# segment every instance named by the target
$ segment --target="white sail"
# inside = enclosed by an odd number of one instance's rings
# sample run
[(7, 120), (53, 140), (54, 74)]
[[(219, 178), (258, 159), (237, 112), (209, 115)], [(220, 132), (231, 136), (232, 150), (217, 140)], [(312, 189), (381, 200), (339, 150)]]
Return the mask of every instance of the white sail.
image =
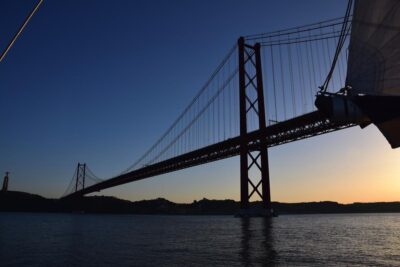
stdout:
[(348, 67), (346, 84), (351, 87), (353, 92), (358, 93), (380, 95), (395, 95), (400, 96), (400, 0), (356, 0), (354, 7), (351, 36), (349, 49), (348, 62)]

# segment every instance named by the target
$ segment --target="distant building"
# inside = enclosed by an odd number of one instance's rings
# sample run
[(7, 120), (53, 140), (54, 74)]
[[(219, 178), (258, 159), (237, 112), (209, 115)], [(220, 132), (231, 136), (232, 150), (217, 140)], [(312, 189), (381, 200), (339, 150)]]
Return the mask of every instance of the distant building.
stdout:
[(9, 172), (6, 172), (6, 174), (4, 178), (3, 184), (2, 191), (5, 192), (8, 190), (8, 186), (9, 178), (8, 176)]

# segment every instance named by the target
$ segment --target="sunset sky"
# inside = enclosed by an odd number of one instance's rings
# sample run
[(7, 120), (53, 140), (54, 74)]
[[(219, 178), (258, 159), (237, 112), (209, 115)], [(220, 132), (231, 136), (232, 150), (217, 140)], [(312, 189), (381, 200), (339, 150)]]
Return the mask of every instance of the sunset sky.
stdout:
[[(218, 1), (96, 1), (45, 1), (0, 66), (0, 172), (11, 171), (9, 190), (24, 191), (54, 198), (60, 197), (68, 186), (77, 162), (85, 162), (99, 177), (108, 178), (124, 170), (152, 145), (186, 106), (239, 36), (291, 27), (344, 16), (347, 0), (261, 1), (222, 0)], [(378, 201), (400, 201), (400, 149), (393, 150), (373, 124), (362, 130), (356, 127), (269, 149), (272, 201), (295, 202), (330, 200), (344, 203)], [(134, 200), (163, 197), (175, 202), (189, 202), (203, 198), (239, 200), (239, 157), (228, 159), (104, 190), (99, 194)], [(0, 1), (0, 50), (4, 48), (36, 1), (7, 1)]]

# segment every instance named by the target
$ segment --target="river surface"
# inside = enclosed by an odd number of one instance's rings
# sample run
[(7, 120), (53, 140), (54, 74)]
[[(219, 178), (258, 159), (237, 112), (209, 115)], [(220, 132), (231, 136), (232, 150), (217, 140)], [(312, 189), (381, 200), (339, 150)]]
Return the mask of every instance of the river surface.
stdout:
[(62, 214), (21, 213), (0, 213), (0, 266), (350, 266), (400, 266), (400, 214), (354, 214), (332, 215), (285, 215), (269, 220), (260, 218), (242, 219), (226, 216), (192, 216), (116, 215)]

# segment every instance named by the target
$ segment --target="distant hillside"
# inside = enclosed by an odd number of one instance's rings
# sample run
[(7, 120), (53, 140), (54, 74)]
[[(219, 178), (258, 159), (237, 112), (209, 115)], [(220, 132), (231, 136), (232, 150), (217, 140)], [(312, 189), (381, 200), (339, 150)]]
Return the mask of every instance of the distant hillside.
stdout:
[(28, 194), (30, 193), (12, 191), (4, 192), (0, 191), (0, 211), (57, 211), (57, 201), (52, 199), (47, 199), (38, 195)]
[[(80, 199), (70, 200), (48, 199), (37, 195), (21, 192), (9, 191), (11, 192), (0, 192), (0, 211), (48, 212), (75, 212), (98, 213), (154, 214), (191, 214), (195, 215), (206, 214), (221, 214), (232, 215), (237, 213), (240, 207), (239, 203), (232, 200), (211, 200), (205, 199), (187, 204), (181, 204), (172, 202), (162, 198), (150, 200), (145, 200), (133, 202), (119, 199), (114, 197), (100, 196), (85, 197)], [(336, 202), (325, 201), (325, 202), (285, 203), (273, 202), (272, 207), (280, 214), (301, 214), (324, 213), (361, 213), (400, 212), (400, 202), (355, 203), (351, 204), (340, 204)], [(262, 204), (259, 202), (252, 202), (251, 207), (258, 207)]]

